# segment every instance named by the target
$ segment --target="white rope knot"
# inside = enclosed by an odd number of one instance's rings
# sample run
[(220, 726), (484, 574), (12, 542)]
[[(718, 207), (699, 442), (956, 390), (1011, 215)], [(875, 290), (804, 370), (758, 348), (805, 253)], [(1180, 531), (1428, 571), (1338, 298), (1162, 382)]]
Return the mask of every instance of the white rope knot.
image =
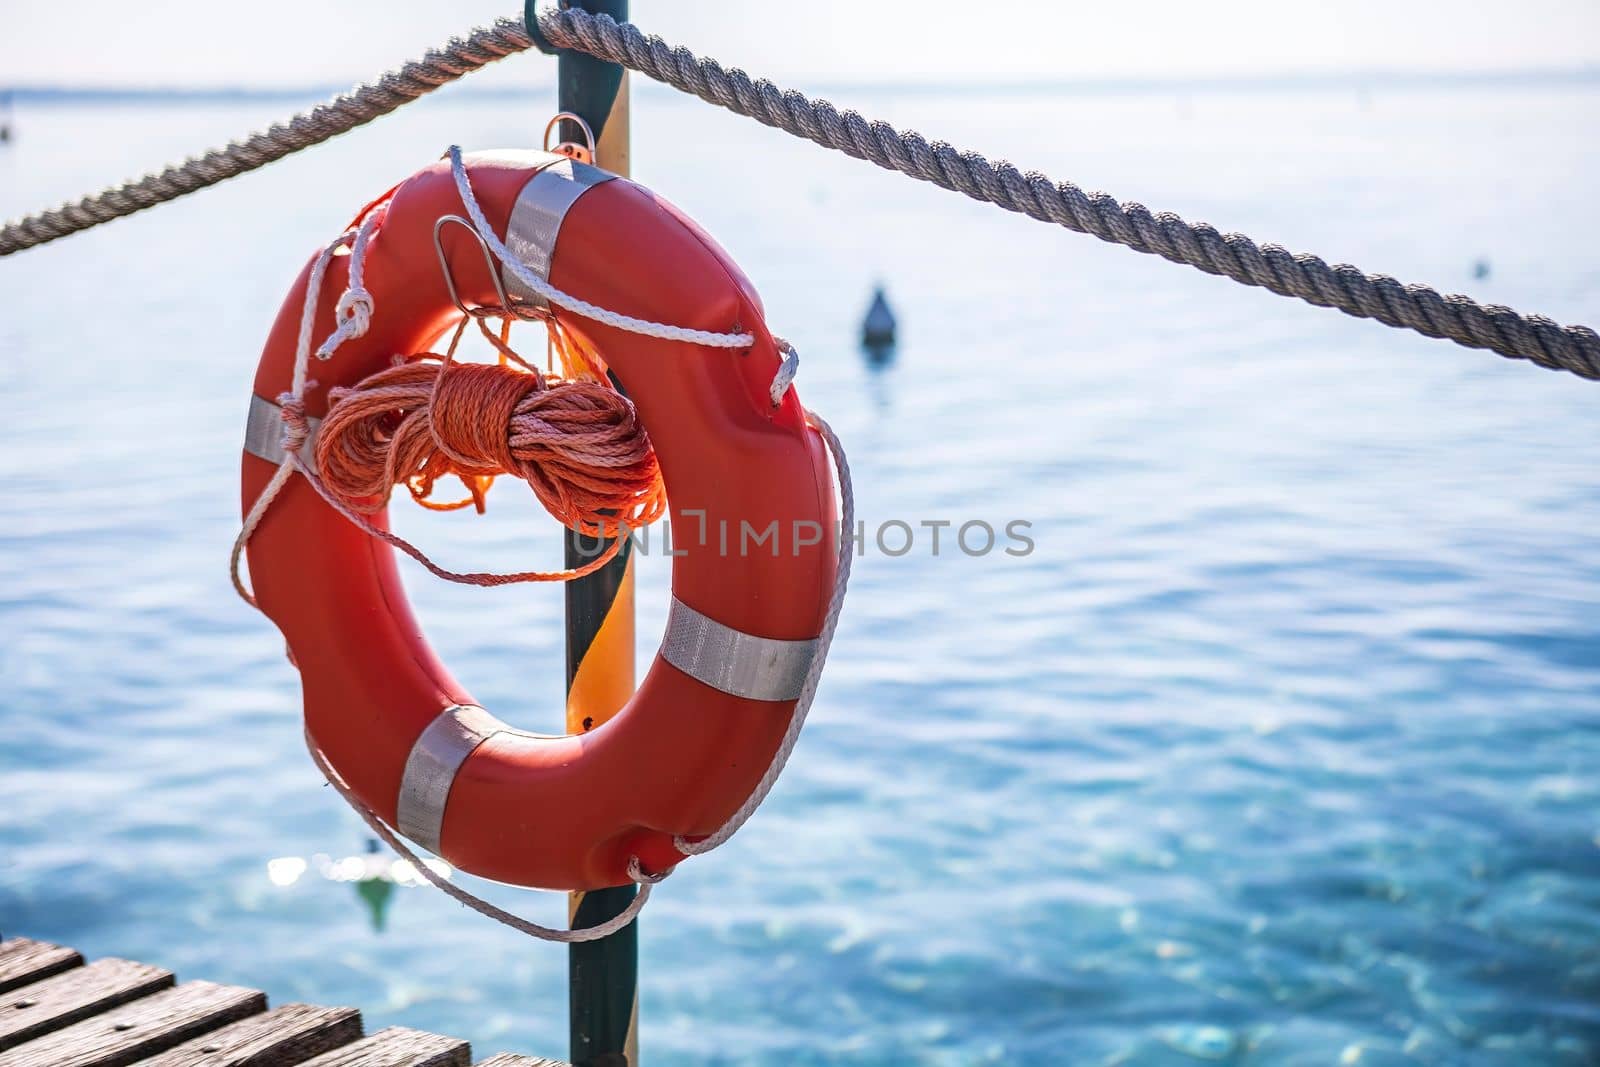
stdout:
[(337, 328), (322, 344), (315, 353), (319, 360), (328, 360), (345, 341), (365, 336), (370, 326), (374, 309), (374, 301), (370, 293), (363, 287), (353, 285), (342, 293), (336, 304)]
[[(365, 262), (368, 247), (386, 216), (388, 207), (387, 201), (373, 208), (361, 221), (358, 227), (343, 238), (350, 240), (351, 246), (347, 283), (335, 306), (336, 329), (314, 352), (319, 360), (328, 360), (345, 341), (365, 336), (369, 328), (375, 308), (375, 301), (364, 285)], [(308, 305), (314, 309), (309, 293), (314, 291), (308, 290)], [(302, 340), (309, 343), (309, 334), (303, 333)]]

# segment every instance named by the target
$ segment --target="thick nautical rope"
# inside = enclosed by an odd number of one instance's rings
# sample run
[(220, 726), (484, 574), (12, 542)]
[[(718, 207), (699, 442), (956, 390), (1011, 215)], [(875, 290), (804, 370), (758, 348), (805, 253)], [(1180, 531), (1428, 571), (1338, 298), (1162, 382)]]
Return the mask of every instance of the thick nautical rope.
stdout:
[(1275, 244), (1260, 245), (1243, 234), (1218, 232), (1214, 227), (1096, 193), (954, 147), (832, 105), (721, 65), (602, 15), (569, 9), (548, 11), (539, 20), (540, 31), (557, 47), (576, 49), (646, 75), (699, 98), (817, 144), (1000, 207), (1269, 291), (1379, 322), (1600, 380), (1600, 335), (1586, 326), (1563, 326), (1551, 319), (1478, 302), (1347, 265), (1330, 265), (1315, 255), (1293, 253)]
[[(549, 42), (617, 63), (710, 102), (827, 147), (997, 206), (1275, 293), (1438, 338), (1600, 381), (1600, 335), (1585, 325), (1564, 326), (1551, 319), (1363, 271), (1232, 233), (1081, 188), (896, 128), (731, 69), (604, 16), (570, 9), (545, 11), (537, 24)], [(0, 257), (180, 196), (252, 169), (360, 125), (493, 60), (533, 46), (520, 20), (502, 19), (384, 77), (250, 138), (58, 209), (10, 222), (0, 229)]]
[(6, 223), (0, 231), (0, 256), (8, 255), (160, 204), (255, 169), (359, 127), (499, 59), (527, 50), (533, 43), (520, 19), (502, 18), (491, 26), (474, 29), (466, 38), (455, 37), (421, 57), (282, 122), (221, 147), (74, 202)]

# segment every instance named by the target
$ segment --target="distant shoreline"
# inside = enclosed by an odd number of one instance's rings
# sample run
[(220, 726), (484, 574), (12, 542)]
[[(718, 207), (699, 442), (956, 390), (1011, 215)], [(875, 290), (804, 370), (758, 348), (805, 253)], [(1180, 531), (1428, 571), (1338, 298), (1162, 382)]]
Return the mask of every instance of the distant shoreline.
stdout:
[[(1011, 80), (983, 80), (967, 82), (835, 82), (801, 83), (806, 92), (845, 96), (854, 93), (917, 95), (952, 95), (968, 93), (1079, 95), (1257, 92), (1355, 91), (1500, 87), (1504, 88), (1600, 85), (1599, 65), (1571, 68), (1488, 71), (1411, 71), (1382, 69), (1257, 75)], [(17, 104), (215, 104), (322, 100), (346, 90), (349, 86), (89, 86), (28, 84), (0, 87)], [(511, 88), (478, 88), (468, 85), (455, 88), (452, 95), (474, 99), (524, 100), (552, 90), (552, 81)], [(645, 91), (675, 92), (639, 76), (634, 82)]]

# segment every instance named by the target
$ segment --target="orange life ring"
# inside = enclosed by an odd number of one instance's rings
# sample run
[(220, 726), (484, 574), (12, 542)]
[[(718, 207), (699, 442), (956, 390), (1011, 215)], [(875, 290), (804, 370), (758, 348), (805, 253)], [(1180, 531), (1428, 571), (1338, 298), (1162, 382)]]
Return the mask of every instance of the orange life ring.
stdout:
[[(632, 398), (659, 457), (674, 529), (673, 600), (664, 643), (634, 697), (614, 719), (581, 736), (540, 736), (511, 728), (477, 705), (432, 652), (406, 602), (391, 549), (350, 524), (301, 477), (290, 478), (251, 535), (246, 552), (257, 604), (280, 628), (301, 674), (307, 735), (360, 801), (404, 835), (470, 873), (517, 885), (583, 890), (626, 883), (631, 858), (647, 872), (663, 872), (683, 858), (673, 838), (707, 836), (734, 814), (761, 778), (781, 743), (827, 612), (835, 576), (838, 532), (828, 454), (792, 389), (774, 406), (768, 391), (781, 360), (753, 286), (723, 250), (694, 223), (649, 190), (563, 156), (517, 151), (467, 156), (471, 186), (490, 224), (513, 251), (558, 289), (629, 316), (709, 331), (753, 333), (749, 349), (727, 349), (660, 340), (561, 312), (561, 322), (601, 352)], [(441, 278), (434, 245), (436, 221), (463, 210), (448, 162), (440, 161), (395, 187), (366, 257), (364, 284), (378, 310), (368, 331), (313, 368), (316, 383), (303, 394), (309, 416), (325, 415), (330, 388), (353, 385), (400, 355), (424, 351), (461, 317)], [(277, 398), (291, 385), (309, 264), (276, 318), (255, 378), (242, 472), (242, 504), (248, 513), (284, 457)], [(496, 280), (471, 232), (448, 226), (438, 235), (462, 301), (495, 305)], [(335, 257), (316, 297), (317, 321), (330, 321), (346, 283), (349, 256)], [(721, 523), (763, 531), (775, 521), (782, 544), (743, 551), (718, 537)], [(537, 299), (509, 273), (502, 279), (513, 295)]]

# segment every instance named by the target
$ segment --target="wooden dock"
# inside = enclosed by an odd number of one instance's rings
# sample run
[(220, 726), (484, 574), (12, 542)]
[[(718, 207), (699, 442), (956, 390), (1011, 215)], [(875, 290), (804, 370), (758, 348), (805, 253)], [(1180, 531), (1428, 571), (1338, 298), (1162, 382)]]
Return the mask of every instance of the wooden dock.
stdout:
[[(290, 1067), (472, 1067), (472, 1053), (467, 1041), (395, 1026), (366, 1036), (359, 1010), (290, 1003), (269, 1009), (266, 994), (257, 990), (202, 981), (177, 982), (170, 970), (110, 957), (89, 963), (75, 950), (24, 938), (0, 939), (0, 1067)], [(478, 1062), (478, 1067), (563, 1067), (556, 1061), (503, 1053)]]

